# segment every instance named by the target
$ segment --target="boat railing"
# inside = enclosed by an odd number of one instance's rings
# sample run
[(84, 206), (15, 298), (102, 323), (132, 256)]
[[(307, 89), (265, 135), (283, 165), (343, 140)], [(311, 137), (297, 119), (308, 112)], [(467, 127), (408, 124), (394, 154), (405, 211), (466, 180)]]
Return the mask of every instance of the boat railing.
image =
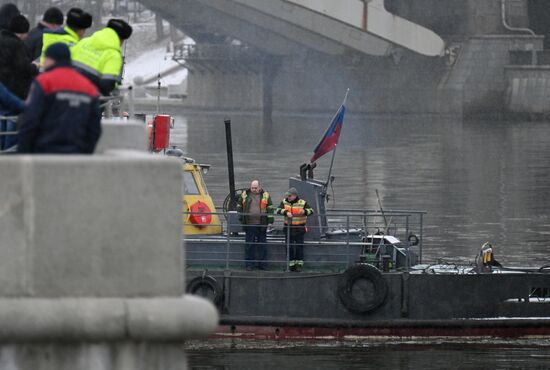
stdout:
[[(383, 213), (373, 210), (329, 210), (322, 216), (327, 219), (329, 228), (325, 225), (308, 225), (304, 244), (305, 264), (320, 269), (340, 271), (358, 262), (365, 262), (377, 265), (382, 269), (390, 269), (394, 267), (406, 269), (416, 262), (420, 263), (422, 254), (423, 228), (424, 211), (387, 211)], [(244, 229), (236, 212), (214, 212), (212, 213), (194, 213), (198, 215), (217, 215), (220, 223), (212, 226), (221, 226), (223, 233), (218, 235), (190, 234), (185, 236), (187, 256), (186, 260), (188, 265), (206, 268), (218, 267), (223, 268), (242, 267), (245, 263), (244, 252), (245, 248), (252, 248), (256, 245), (267, 248), (267, 259), (247, 262), (266, 262), (271, 268), (287, 270), (292, 246), (287, 235), (292, 232), (292, 226), (285, 227), (285, 217), (274, 214), (274, 223), (267, 228), (268, 237), (265, 244), (261, 241), (246, 242)], [(310, 238), (307, 234), (315, 234), (314, 229), (323, 230), (321, 238)], [(262, 225), (247, 225), (247, 227), (267, 227)], [(399, 266), (391, 266), (397, 261)], [(183, 212), (186, 216), (191, 213)]]

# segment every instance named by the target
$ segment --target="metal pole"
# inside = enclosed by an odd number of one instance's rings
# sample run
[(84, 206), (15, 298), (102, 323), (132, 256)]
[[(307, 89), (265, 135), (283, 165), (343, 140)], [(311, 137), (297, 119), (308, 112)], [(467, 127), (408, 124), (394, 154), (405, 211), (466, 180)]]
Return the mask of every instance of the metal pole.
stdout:
[(161, 76), (160, 71), (158, 75), (157, 86), (157, 115), (161, 114), (160, 113), (160, 104), (161, 86)]
[(235, 187), (234, 167), (233, 158), (232, 142), (231, 131), (231, 119), (225, 119), (224, 122), (225, 126), (226, 138), (227, 156), (228, 162), (228, 176), (229, 180), (230, 200), (228, 210), (236, 210)]
[(423, 241), (423, 215), (424, 214), (420, 213), (420, 229), (419, 248), (419, 263), (422, 263), (422, 259)]
[(286, 269), (285, 267), (286, 272), (289, 272), (290, 252), (290, 229), (291, 225), (289, 224), (288, 223), (288, 217), (287, 220), (287, 226), (286, 245)]
[(406, 266), (407, 270), (409, 269), (410, 265), (410, 243), (408, 239), (409, 233), (409, 215), (406, 215), (406, 230), (405, 234), (407, 239), (405, 244), (406, 246)]
[(226, 252), (226, 262), (225, 267), (227, 271), (229, 268), (230, 246), (231, 243), (230, 238), (231, 233), (230, 231), (232, 227), (231, 223), (230, 225), (231, 219), (231, 217), (228, 217), (227, 220), (227, 233)]
[(347, 237), (346, 244), (346, 268), (349, 267), (349, 256), (350, 238), (350, 222), (349, 215), (347, 215), (346, 218)]
[(337, 145), (334, 146), (336, 147), (334, 147), (331, 159), (330, 167), (329, 168), (329, 172), (327, 180), (325, 184), (325, 189), (327, 189), (325, 192), (325, 193), (328, 191), (328, 186), (330, 182), (331, 176), (331, 174), (335, 157), (336, 149), (337, 149)]

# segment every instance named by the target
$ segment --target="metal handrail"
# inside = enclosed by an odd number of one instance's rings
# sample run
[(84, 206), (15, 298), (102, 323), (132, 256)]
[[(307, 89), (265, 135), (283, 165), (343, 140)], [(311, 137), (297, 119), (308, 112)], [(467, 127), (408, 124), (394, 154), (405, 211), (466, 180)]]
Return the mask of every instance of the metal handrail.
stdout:
[[(316, 241), (306, 240), (303, 245), (315, 245), (324, 249), (322, 253), (314, 253), (308, 252), (308, 257), (315, 257), (313, 262), (317, 265), (340, 266), (347, 268), (353, 261), (349, 258), (352, 256), (351, 247), (361, 247), (364, 254), (367, 244), (364, 238), (371, 234), (365, 231), (365, 226), (374, 227), (374, 222), (369, 223), (363, 216), (367, 215), (371, 218), (382, 218), (382, 213), (368, 210), (338, 210), (339, 212), (348, 211), (353, 214), (336, 214), (345, 221), (345, 228), (342, 233), (343, 238), (337, 239), (325, 238)], [(223, 264), (227, 270), (232, 263), (245, 262), (241, 257), (242, 251), (234, 251), (231, 247), (238, 244), (240, 249), (244, 243), (243, 234), (233, 232), (225, 232), (223, 239), (215, 239), (198, 236), (186, 237), (182, 238), (199, 243), (204, 242), (226, 243), (225, 251), (207, 251), (203, 249), (197, 252), (189, 251), (188, 262), (215, 263)], [(398, 236), (404, 232), (405, 238), (400, 240), (404, 250), (391, 249), (395, 259), (397, 253), (405, 254), (405, 267), (410, 269), (410, 255), (412, 248), (407, 238), (411, 229), (420, 227), (419, 245), (414, 249), (419, 249), (419, 257), (422, 253), (422, 236), (423, 217), (426, 212), (420, 211), (412, 211), (405, 213), (398, 211), (390, 211), (393, 217), (404, 219), (401, 223), (396, 222), (396, 230), (400, 231), (393, 235)], [(275, 231), (265, 243), (266, 247), (275, 250), (285, 249), (281, 259), (273, 259), (261, 262), (275, 264), (287, 263), (285, 269), (288, 270), (288, 263), (290, 248), (288, 235), (281, 234), (279, 230), (285, 217), (273, 213)], [(225, 212), (182, 212), (183, 214), (212, 215), (219, 215), (220, 224), (213, 224), (209, 226), (222, 226), (222, 230), (235, 230), (235, 226), (243, 226), (239, 223), (234, 224), (235, 220), (230, 218)], [(333, 251), (334, 245), (345, 245), (345, 252)], [(327, 229), (322, 225), (307, 225), (311, 229)], [(266, 225), (247, 225), (247, 227), (266, 227)], [(382, 263), (382, 255), (378, 252), (378, 263)], [(377, 246), (379, 252), (381, 246), (385, 245), (391, 248), (393, 245), (382, 244)], [(203, 256), (193, 257), (193, 253), (199, 253)], [(286, 228), (287, 234), (293, 226), (291, 225)], [(334, 215), (330, 210), (325, 216)], [(419, 217), (417, 221), (413, 223), (413, 217)], [(242, 213), (239, 215), (252, 215), (249, 213)], [(327, 257), (322, 260), (317, 257)], [(265, 244), (252, 242), (251, 244)], [(247, 261), (251, 262), (259, 262), (261, 261)], [(239, 257), (234, 256), (239, 253)]]

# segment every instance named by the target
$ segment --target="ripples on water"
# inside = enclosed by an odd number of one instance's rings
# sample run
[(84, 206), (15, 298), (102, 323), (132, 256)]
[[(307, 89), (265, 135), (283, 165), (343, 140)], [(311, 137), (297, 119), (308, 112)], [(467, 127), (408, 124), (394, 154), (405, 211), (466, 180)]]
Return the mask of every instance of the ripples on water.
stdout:
[[(472, 262), (482, 243), (489, 241), (495, 246), (497, 259), (507, 265), (549, 265), (550, 220), (548, 210), (550, 206), (550, 126), (545, 122), (465, 122), (434, 117), (416, 118), (363, 118), (348, 116), (345, 121), (335, 161), (333, 206), (341, 208), (378, 208), (375, 189), (379, 189), (385, 209), (420, 209), (428, 212), (425, 222), (425, 259), (432, 262), (441, 259), (465, 263)], [(232, 118), (232, 129), (237, 187), (247, 187), (251, 179), (259, 178), (277, 203), (288, 186), (288, 177), (297, 174), (299, 166), (311, 157), (312, 151), (330, 121), (331, 116), (278, 117), (270, 124), (263, 124), (259, 117), (248, 116)], [(228, 192), (224, 123), (221, 116), (193, 116), (188, 118), (178, 117), (171, 142), (183, 146), (188, 155), (199, 161), (212, 164), (207, 180), (216, 205), (220, 205)], [(330, 154), (318, 160), (317, 178), (325, 179), (328, 173)]]
[(407, 343), (376, 345), (366, 345), (361, 347), (309, 346), (259, 348), (238, 350), (228, 349), (187, 350), (191, 369), (212, 370), (247, 370), (257, 369), (266, 370), (297, 369), (305, 370), (324, 369), (329, 370), (354, 369), (401, 370), (439, 370), (446, 369), (475, 370), (546, 369), (550, 368), (550, 348), (547, 343), (541, 342), (526, 343), (522, 344), (501, 342), (489, 344), (469, 343), (452, 344), (438, 343), (421, 344)]

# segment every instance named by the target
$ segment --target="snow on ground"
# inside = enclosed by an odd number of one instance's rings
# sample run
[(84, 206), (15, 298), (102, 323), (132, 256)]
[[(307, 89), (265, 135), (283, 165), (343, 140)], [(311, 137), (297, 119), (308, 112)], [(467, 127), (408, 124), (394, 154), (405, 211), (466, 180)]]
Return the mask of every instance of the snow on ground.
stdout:
[[(178, 63), (172, 60), (171, 55), (166, 52), (166, 47), (157, 47), (151, 50), (146, 51), (136, 58), (128, 61), (125, 66), (124, 83), (126, 85), (136, 85), (136, 79), (147, 79), (151, 77), (155, 77), (153, 81), (146, 84), (146, 86), (157, 86), (157, 75), (173, 67), (178, 66)], [(173, 85), (182, 84), (187, 76), (187, 70), (183, 68), (167, 76), (161, 78), (161, 86)]]

